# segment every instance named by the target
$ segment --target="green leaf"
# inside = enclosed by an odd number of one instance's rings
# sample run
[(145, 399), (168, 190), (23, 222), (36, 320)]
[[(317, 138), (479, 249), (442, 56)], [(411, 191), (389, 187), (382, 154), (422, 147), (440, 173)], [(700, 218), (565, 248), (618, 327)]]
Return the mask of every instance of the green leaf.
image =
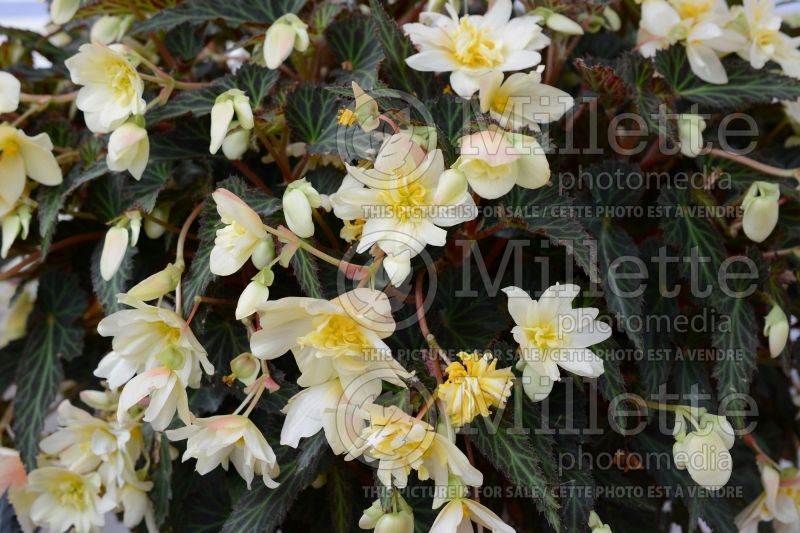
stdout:
[[(223, 470), (218, 468), (205, 475), (201, 476), (192, 470), (176, 481), (176, 474), (180, 473), (180, 466), (175, 466), (173, 477), (174, 492), (181, 494), (180, 498), (173, 499), (168, 520), (175, 525), (174, 531), (178, 532), (205, 533), (219, 533), (230, 514), (232, 506), (231, 499)], [(185, 486), (179, 485), (181, 479), (185, 481)]]
[(148, 165), (140, 180), (135, 180), (128, 175), (125, 186), (125, 191), (130, 207), (138, 208), (150, 213), (155, 206), (159, 194), (166, 185), (172, 175), (172, 170), (171, 165), (162, 163)]
[(337, 132), (338, 128), (337, 115), (338, 111), (343, 105), (333, 93), (313, 84), (301, 84), (287, 96), (286, 103), (284, 110), (286, 120), (292, 134), (292, 140), (306, 142), (308, 153), (317, 154), (337, 154)]
[(240, 89), (247, 94), (254, 109), (262, 108), (263, 101), (275, 84), (278, 78), (278, 71), (253, 64), (245, 64), (234, 74), (228, 74), (221, 78), (217, 79), (208, 86), (200, 89), (183, 91), (173, 98), (165, 105), (154, 109), (148, 112), (147, 117), (148, 123), (152, 124), (189, 113), (196, 117), (209, 115), (217, 97), (224, 92), (231, 89)]
[(96, 184), (90, 188), (88, 207), (101, 221), (110, 221), (118, 216), (126, 209), (125, 188), (124, 182), (126, 178), (124, 174), (113, 174), (106, 179)]
[(310, 17), (309, 26), (317, 33), (323, 32), (344, 9), (344, 5), (335, 1), (327, 0), (322, 2), (316, 3)]
[(102, 239), (96, 247), (92, 255), (91, 264), (91, 279), (94, 292), (107, 315), (125, 308), (117, 302), (117, 295), (125, 292), (133, 285), (130, 283), (133, 273), (133, 259), (137, 252), (136, 248), (128, 246), (121, 264), (114, 276), (109, 281), (105, 281), (100, 274), (100, 261), (104, 242)]
[(434, 101), (428, 106), (431, 112), (438, 131), (439, 141), (443, 146), (447, 161), (451, 163), (458, 157), (459, 149), (459, 139), (470, 132), (466, 131), (473, 119), (473, 103), (457, 96), (452, 94), (444, 94)]
[(153, 487), (149, 494), (154, 506), (156, 524), (160, 526), (163, 524), (169, 511), (169, 503), (172, 497), (172, 462), (170, 456), (170, 441), (163, 432), (159, 437), (159, 444), (158, 448), (159, 458), (159, 462), (157, 466), (150, 474), (150, 479), (153, 483)]
[(548, 481), (542, 470), (542, 465), (529, 440), (528, 436), (522, 433), (511, 424), (512, 416), (507, 412), (497, 427), (487, 418), (479, 418), (471, 425), (470, 438), (480, 452), (511, 482), (517, 486), (523, 488), (531, 494), (539, 511), (543, 513), (550, 524), (556, 531), (560, 531), (560, 520), (558, 514), (559, 505), (548, 485)]
[(305, 5), (305, 0), (231, 0), (222, 2), (218, 0), (187, 0), (174, 8), (162, 10), (154, 16), (134, 29), (134, 33), (144, 33), (159, 30), (168, 30), (184, 23), (199, 24), (215, 20), (223, 21), (228, 27), (257, 23), (268, 24), (273, 22), (281, 16), (287, 13), (296, 13)]
[(302, 292), (307, 296), (314, 298), (323, 298), (323, 291), (319, 277), (319, 267), (315, 258), (302, 248), (296, 251), (291, 260), (290, 264), (294, 272), (300, 286)]
[(353, 511), (351, 503), (354, 499), (352, 488), (354, 480), (348, 475), (346, 469), (336, 465), (327, 472), (327, 493), (331, 514), (330, 526), (332, 531), (339, 533), (347, 533), (353, 530)]
[(304, 489), (317, 477), (319, 468), (327, 450), (327, 442), (322, 431), (302, 441), (297, 452), (285, 446), (280, 446), (276, 451), (281, 471), (279, 487), (272, 489), (266, 488), (258, 479), (254, 480), (254, 487), (245, 493), (235, 506), (232, 513), (222, 528), (222, 533), (270, 532), (275, 530), (281, 523), (299, 494)]
[(89, 18), (99, 16), (129, 16), (132, 12), (147, 15), (155, 13), (163, 9), (174, 6), (178, 0), (98, 0), (86, 2), (76, 13), (74, 17), (76, 19)]
[(337, 21), (330, 25), (324, 34), (339, 63), (348, 65), (334, 71), (337, 82), (349, 85), (351, 81), (356, 81), (365, 91), (374, 87), (377, 77), (377, 67), (384, 57), (380, 47), (376, 46), (374, 39), (375, 24), (373, 18), (362, 16), (355, 16)]
[(377, 36), (382, 47), (385, 58), (381, 66), (381, 73), (389, 81), (388, 85), (393, 88), (413, 94), (422, 99), (431, 99), (441, 94), (441, 89), (432, 75), (412, 69), (406, 64), (405, 59), (418, 52), (409, 38), (402, 33), (393, 17), (389, 16), (378, 0), (370, 0), (371, 11), (376, 23)]
[(13, 428), (16, 436), (16, 446), (28, 471), (36, 467), (39, 437), (50, 405), (55, 398), (63, 373), (60, 358), (71, 359), (82, 353), (84, 330), (77, 322), (86, 308), (86, 296), (79, 286), (75, 275), (58, 272), (48, 272), (40, 278), (36, 304), (28, 323), (28, 332), (25, 345), (25, 364), (19, 367), (15, 381), (18, 388), (15, 396)]
[(692, 71), (687, 59), (685, 49), (680, 46), (674, 46), (669, 49), (658, 53), (655, 60), (656, 68), (677, 95), (710, 110), (733, 109), (758, 104), (769, 104), (776, 100), (786, 100), (793, 101), (800, 98), (800, 80), (779, 74), (773, 68), (754, 69), (746, 61), (733, 57), (724, 58), (723, 63), (728, 75), (728, 82), (724, 84), (710, 84), (697, 77)]
[(165, 37), (164, 43), (170, 53), (174, 56), (185, 61), (190, 61), (195, 59), (204, 46), (203, 34), (190, 24), (186, 23), (178, 26), (168, 32)]
[(572, 532), (586, 530), (589, 514), (594, 506), (593, 490), (594, 486), (594, 481), (587, 465), (583, 468), (579, 465), (573, 468), (563, 470), (560, 492), (565, 495), (561, 512), (564, 524), (564, 530)]
[(16, 371), (18, 367), (18, 363), (23, 360), (24, 349), (26, 340), (23, 338), (9, 342), (6, 346), (0, 348), (0, 390), (5, 391), (14, 382)]

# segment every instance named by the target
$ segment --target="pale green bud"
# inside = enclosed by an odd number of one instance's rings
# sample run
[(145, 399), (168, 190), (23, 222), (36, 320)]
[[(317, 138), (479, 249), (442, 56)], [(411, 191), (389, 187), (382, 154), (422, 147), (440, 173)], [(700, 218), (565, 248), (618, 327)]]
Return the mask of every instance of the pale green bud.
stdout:
[(765, 320), (764, 335), (768, 338), (770, 354), (772, 358), (776, 358), (783, 352), (788, 340), (790, 327), (788, 319), (783, 310), (778, 305), (774, 305)]
[[(148, 218), (144, 219), (144, 231), (148, 238), (153, 239), (158, 239), (165, 233), (166, 229), (163, 225)], [(157, 204), (150, 214), (157, 219), (164, 222), (168, 222), (172, 205), (173, 204)]]
[(253, 356), (250, 352), (244, 352), (232, 360), (230, 364), (232, 374), (241, 382), (246, 385), (252, 384), (258, 376), (261, 366), (259, 360)]
[(742, 204), (744, 210), (742, 222), (742, 228), (746, 236), (751, 240), (758, 243), (763, 242), (772, 232), (778, 223), (780, 191), (778, 184), (761, 181), (753, 183), (746, 194)]
[(143, 301), (147, 301), (159, 298), (175, 290), (181, 278), (183, 269), (169, 262), (166, 268), (152, 275), (140, 282), (129, 290), (127, 294)]
[(170, 345), (159, 353), (156, 358), (163, 366), (171, 370), (177, 370), (183, 367), (185, 361), (185, 357), (182, 351), (174, 345)]

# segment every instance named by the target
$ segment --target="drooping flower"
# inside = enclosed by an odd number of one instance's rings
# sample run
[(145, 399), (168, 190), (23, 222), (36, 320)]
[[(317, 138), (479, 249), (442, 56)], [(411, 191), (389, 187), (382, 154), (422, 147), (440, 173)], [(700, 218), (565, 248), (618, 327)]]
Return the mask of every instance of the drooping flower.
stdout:
[(255, 313), (260, 306), (269, 298), (269, 289), (274, 279), (274, 274), (270, 268), (265, 268), (258, 273), (246, 287), (242, 292), (238, 300), (235, 312), (235, 317), (240, 320)]
[(254, 128), (254, 120), (250, 100), (246, 93), (239, 89), (231, 89), (224, 92), (217, 97), (211, 111), (210, 153), (215, 154), (222, 145), (233, 121), (235, 115), (239, 126), (246, 131)]
[(788, 318), (779, 305), (773, 305), (772, 309), (765, 318), (764, 334), (768, 339), (770, 355), (774, 358), (779, 356), (783, 351), (788, 341), (790, 328)]
[(101, 479), (97, 473), (83, 475), (64, 468), (52, 466), (47, 466), (33, 470), (28, 477), (29, 482), (26, 491), (32, 495), (33, 500), (30, 511), (30, 518), (35, 525), (48, 528), (52, 531), (66, 531), (72, 528), (78, 533), (89, 533), (104, 525), (104, 514), (114, 508), (115, 504), (111, 498), (100, 496)]
[(0, 113), (9, 113), (14, 112), (18, 108), (20, 95), (21, 85), (18, 79), (8, 72), (0, 71)]
[(216, 231), (215, 245), (210, 254), (210, 269), (212, 273), (223, 276), (230, 275), (238, 271), (253, 254), (256, 249), (267, 237), (267, 233), (259, 216), (242, 200), (228, 190), (219, 188), (212, 195), (217, 206), (217, 210), (225, 227)]
[(511, 19), (512, 5), (511, 0), (497, 0), (484, 15), (472, 15), (460, 17), (449, 3), (445, 5), (449, 15), (427, 12), (420, 15), (420, 19), (429, 21), (430, 25), (419, 23), (405, 24), (403, 28), (420, 52), (405, 59), (412, 69), (431, 72), (451, 72), (450, 83), (456, 94), (468, 98), (478, 90), (480, 78), (493, 70), (502, 72), (525, 70), (541, 62), (541, 53), (527, 48), (532, 42), (540, 40), (541, 28), (538, 24), (540, 17), (526, 16)]
[(750, 62), (752, 68), (761, 69), (770, 61), (774, 61), (780, 65), (785, 74), (800, 79), (800, 38), (789, 36), (780, 31), (782, 23), (781, 17), (776, 13), (774, 0), (744, 0), (743, 5), (734, 8), (736, 15), (733, 27), (743, 33), (747, 38), (747, 44), (738, 51), (740, 56)]
[(0, 124), (0, 217), (11, 211), (22, 195), (26, 184), (26, 176), (44, 185), (51, 186), (60, 184), (63, 179), (62, 172), (52, 152), (53, 145), (48, 135), (43, 132), (31, 138), (20, 130), (7, 124)]
[[(382, 340), (394, 333), (395, 325), (388, 297), (382, 292), (366, 288), (357, 288), (330, 301), (303, 297), (289, 297), (263, 303), (258, 310), (259, 320), (262, 328), (251, 336), (251, 353), (262, 359), (273, 359), (291, 350), (301, 372), (297, 382), (300, 386), (308, 387), (340, 378), (345, 389), (354, 380), (371, 371), (384, 371), (383, 379), (399, 386), (404, 386), (402, 380), (410, 376), (392, 356), (389, 348)], [(362, 385), (376, 396), (381, 389), (381, 378)]]
[(751, 240), (757, 243), (763, 242), (772, 232), (777, 225), (779, 214), (780, 186), (775, 183), (756, 181), (749, 188), (742, 202), (743, 211), (742, 222), (742, 228), (746, 236)]
[[(694, 481), (704, 487), (714, 490), (724, 486), (729, 480), (732, 470), (732, 459), (729, 451), (735, 441), (733, 428), (724, 416), (711, 415), (703, 408), (684, 407), (676, 410), (676, 419), (674, 433), (676, 441), (673, 447), (673, 455), (676, 467), (681, 470), (686, 469)], [(693, 426), (692, 431), (685, 431), (689, 425)]]
[(490, 128), (459, 139), (460, 156), (452, 166), (462, 172), (472, 188), (482, 198), (495, 199), (507, 194), (515, 184), (525, 188), (534, 189), (544, 186), (550, 178), (550, 167), (543, 150), (534, 138), (523, 135)]
[(781, 469), (764, 459), (760, 459), (758, 465), (764, 490), (755, 500), (736, 516), (735, 523), (741, 533), (758, 533), (760, 522), (771, 522), (775, 531), (781, 533), (789, 533), (800, 530), (800, 507), (797, 502), (800, 495), (800, 477), (796, 468), (790, 467)]
[(438, 396), (445, 404), (447, 414), (456, 428), (469, 423), (478, 415), (489, 416), (491, 407), (502, 408), (511, 393), (512, 387), (513, 373), (510, 368), (496, 369), (497, 362), (489, 352), (483, 356), (461, 352), (457, 354), (462, 362), (453, 362), (447, 366), (447, 380), (438, 387)]
[(177, 285), (180, 281), (183, 270), (182, 267), (169, 263), (164, 269), (152, 275), (138, 283), (126, 292), (129, 296), (145, 302), (160, 298), (176, 289)]
[(84, 117), (87, 127), (95, 133), (107, 133), (122, 125), (132, 115), (143, 115), (147, 107), (143, 97), (144, 84), (135, 67), (122, 52), (123, 48), (116, 46), (108, 47), (95, 43), (82, 45), (76, 55), (66, 60), (65, 65), (69, 69), (72, 82), (78, 85), (83, 85), (79, 92), (76, 104), (78, 108), (84, 112)]
[(250, 130), (239, 128), (239, 123), (234, 121), (224, 139), (221, 146), (223, 153), (228, 160), (239, 160), (246, 152), (250, 145)]
[(292, 13), (287, 13), (276, 20), (267, 30), (263, 49), (264, 59), (267, 67), (271, 69), (277, 69), (289, 56), (293, 50), (304, 52), (309, 46), (308, 26), (296, 15)]
[(274, 480), (280, 472), (275, 454), (261, 432), (248, 417), (239, 415), (222, 415), (206, 418), (198, 418), (185, 427), (166, 432), (171, 441), (187, 439), (187, 447), (182, 459), (184, 461), (194, 457), (197, 461), (195, 470), (203, 476), (220, 465), (226, 470), (231, 462), (250, 488), (253, 479), (256, 475), (261, 476), (265, 485), (272, 489), (279, 485)]
[(546, 289), (538, 300), (534, 300), (522, 289), (513, 286), (502, 290), (508, 295), (508, 309), (516, 325), (511, 331), (520, 348), (520, 360), (518, 364), (523, 370), (523, 389), (532, 401), (541, 401), (549, 395), (555, 381), (560, 380), (560, 367), (579, 376), (598, 377), (604, 372), (603, 361), (588, 348), (593, 345), (604, 341), (611, 336), (611, 327), (596, 319), (599, 311), (595, 308), (572, 308), (572, 302), (581, 289), (575, 284), (557, 284)]
[(322, 205), (322, 199), (320, 195), (308, 181), (304, 178), (292, 182), (288, 185), (282, 199), (282, 205), (287, 225), (291, 231), (301, 238), (308, 238), (314, 235), (314, 225), (312, 215), (312, 209), (316, 209)]
[(106, 233), (99, 263), (101, 276), (103, 280), (110, 281), (114, 276), (120, 267), (124, 259), (129, 242), (129, 236), (128, 231), (123, 225), (114, 225)]
[(460, 198), (449, 198), (442, 203), (436, 203), (437, 192), (444, 169), (443, 153), (438, 149), (425, 153), (421, 147), (404, 134), (395, 134), (387, 139), (379, 151), (372, 170), (347, 165), (348, 174), (338, 191), (330, 197), (334, 213), (339, 218), (345, 220), (366, 219), (357, 249), (360, 254), (376, 245), (387, 254), (383, 264), (394, 285), (400, 285), (410, 271), (410, 260), (424, 249), (425, 245), (444, 246), (446, 239), (446, 228), (474, 218), (477, 214), (472, 197), (465, 191)]
[(117, 418), (120, 423), (128, 418), (128, 410), (135, 406), (145, 398), (149, 396), (150, 400), (145, 409), (143, 420), (149, 423), (157, 431), (164, 431), (169, 425), (176, 414), (185, 424), (189, 424), (193, 418), (189, 409), (188, 398), (184, 384), (174, 369), (168, 366), (150, 369), (136, 376), (126, 383), (120, 395), (117, 413)]
[(492, 511), (478, 502), (467, 497), (467, 490), (462, 481), (455, 476), (451, 476), (447, 486), (447, 497), (434, 499), (434, 509), (446, 502), (437, 516), (431, 528), (429, 533), (459, 533), (463, 531), (473, 531), (473, 522), (493, 532), (506, 533), (514, 533), (514, 529), (508, 525)]
[(694, 114), (681, 114), (678, 118), (677, 123), (681, 154), (694, 158), (701, 154), (704, 148), (703, 133), (706, 127), (706, 123), (702, 116)]
[(110, 136), (108, 144), (107, 163), (109, 169), (118, 172), (128, 171), (136, 180), (140, 180), (148, 162), (150, 148), (147, 130), (135, 121), (130, 121), (116, 128)]
[(541, 83), (541, 69), (528, 73), (515, 73), (504, 80), (503, 72), (492, 72), (480, 78), (480, 107), (482, 112), (487, 113), (499, 123), (500, 127), (518, 130), (526, 126), (535, 131), (539, 131), (539, 124), (556, 121), (574, 105), (574, 100), (571, 95), (557, 88)]

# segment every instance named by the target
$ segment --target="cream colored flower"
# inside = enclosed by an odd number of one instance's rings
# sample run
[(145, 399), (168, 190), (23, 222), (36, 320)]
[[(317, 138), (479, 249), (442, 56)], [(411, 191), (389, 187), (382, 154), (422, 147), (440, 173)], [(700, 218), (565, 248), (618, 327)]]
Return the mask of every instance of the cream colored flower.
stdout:
[(706, 123), (702, 116), (694, 114), (683, 114), (678, 117), (677, 123), (681, 154), (694, 158), (701, 154), (704, 148), (703, 133), (706, 127)]
[(372, 169), (347, 166), (348, 174), (338, 191), (329, 198), (335, 215), (342, 220), (366, 219), (357, 249), (360, 254), (376, 245), (387, 254), (383, 264), (394, 285), (401, 285), (410, 269), (410, 259), (420, 253), (426, 245), (444, 246), (447, 233), (444, 228), (475, 218), (477, 214), (472, 197), (465, 191), (460, 198), (447, 199), (446, 203), (436, 203), (437, 191), (440, 185), (440, 178), (445, 170), (442, 152), (438, 149), (425, 153), (421, 147), (404, 134), (395, 134), (387, 139), (379, 151)]
[(210, 269), (212, 273), (224, 276), (230, 275), (238, 271), (253, 254), (256, 249), (267, 237), (267, 233), (259, 216), (242, 200), (228, 190), (219, 188), (212, 195), (217, 206), (217, 210), (225, 227), (216, 231), (215, 245), (211, 252), (210, 259)]
[(362, 407), (354, 409), (356, 416), (368, 421), (368, 425), (353, 442), (346, 456), (348, 460), (360, 456), (371, 462), (377, 460), (377, 477), (384, 486), (392, 485), (403, 489), (408, 483), (408, 476), (412, 469), (417, 471), (418, 478), (422, 480), (433, 479), (436, 486), (446, 486), (451, 474), (458, 476), (469, 486), (480, 486), (483, 481), (483, 474), (473, 467), (463, 453), (447, 437), (436, 432), (432, 426), (422, 420), (411, 417), (396, 406), (387, 407), (373, 404), (367, 404)]
[(381, 372), (380, 378), (363, 384), (363, 389), (377, 396), (383, 379), (397, 386), (404, 386), (403, 380), (410, 375), (392, 356), (389, 348), (383, 340), (394, 332), (395, 326), (388, 297), (382, 292), (366, 288), (357, 288), (330, 301), (303, 297), (289, 297), (263, 303), (258, 310), (259, 322), (262, 328), (251, 336), (251, 353), (262, 359), (274, 359), (291, 350), (301, 372), (297, 382), (301, 387), (311, 387), (340, 377), (344, 388), (363, 375), (373, 372)]
[[(732, 469), (732, 459), (729, 451), (735, 440), (733, 428), (724, 416), (713, 415), (700, 408), (685, 407), (676, 411), (674, 434), (676, 441), (673, 447), (673, 455), (676, 467), (681, 470), (686, 469), (697, 484), (712, 490), (718, 489), (726, 484), (730, 477)], [(690, 424), (694, 429), (687, 433), (686, 429)]]
[(227, 471), (229, 463), (233, 464), (239, 474), (246, 482), (249, 489), (255, 475), (261, 476), (265, 485), (270, 488), (278, 487), (278, 483), (274, 481), (280, 471), (275, 454), (261, 432), (246, 416), (234, 415), (222, 415), (206, 418), (198, 418), (185, 427), (167, 431), (167, 436), (172, 440), (180, 440), (187, 439), (187, 447), (182, 459), (184, 461), (193, 458), (197, 459), (195, 470), (203, 476), (220, 465)]
[(742, 202), (743, 211), (742, 222), (742, 228), (746, 236), (751, 240), (757, 243), (763, 242), (772, 232), (777, 225), (779, 214), (780, 188), (778, 184), (764, 181), (756, 181), (751, 185)]
[(214, 155), (222, 145), (225, 138), (230, 129), (235, 114), (239, 126), (246, 131), (254, 128), (254, 120), (249, 98), (246, 93), (238, 89), (231, 89), (224, 92), (217, 97), (211, 111), (211, 130), (210, 134), (211, 140), (209, 150)]
[(143, 97), (144, 83), (133, 65), (117, 47), (107, 47), (100, 44), (93, 43), (81, 45), (79, 53), (65, 61), (73, 83), (84, 86), (80, 89), (76, 103), (78, 108), (84, 112), (84, 117), (87, 127), (95, 133), (107, 133), (122, 125), (130, 115), (143, 115), (147, 107)]
[(32, 471), (28, 476), (29, 482), (26, 490), (33, 495), (34, 499), (30, 511), (30, 518), (35, 525), (48, 528), (52, 531), (66, 531), (74, 527), (76, 533), (91, 533), (105, 524), (104, 514), (116, 506), (110, 498), (100, 496), (101, 479), (97, 473), (83, 475), (61, 467), (47, 466)]
[(182, 277), (183, 267), (169, 263), (164, 269), (152, 275), (138, 283), (127, 292), (128, 296), (145, 302), (162, 297), (175, 290)]
[(148, 305), (128, 295), (119, 295), (117, 300), (133, 309), (124, 309), (106, 317), (97, 326), (98, 333), (103, 336), (113, 336), (112, 351), (101, 360), (95, 372), (96, 376), (107, 379), (110, 388), (118, 388), (132, 378), (135, 374), (166, 366), (174, 369), (183, 384), (195, 388), (199, 387), (202, 372), (200, 367), (208, 374), (213, 374), (214, 368), (207, 358), (207, 354), (183, 319), (173, 311), (165, 308)]
[(800, 477), (796, 468), (785, 468), (780, 470), (774, 465), (765, 460), (760, 460), (758, 464), (764, 492), (735, 517), (735, 523), (741, 533), (758, 533), (760, 522), (772, 522), (773, 530), (779, 533), (792, 533), (800, 530)]
[(789, 336), (790, 325), (787, 317), (783, 310), (777, 305), (773, 305), (772, 309), (765, 318), (765, 325), (763, 334), (768, 337), (769, 349), (772, 358), (778, 357), (783, 351), (787, 343)]
[(466, 531), (473, 531), (472, 522), (494, 532), (507, 533), (514, 533), (514, 529), (507, 525), (492, 511), (478, 502), (467, 497), (467, 490), (462, 480), (452, 474), (446, 486), (446, 498), (435, 498), (433, 508), (435, 509), (446, 503), (438, 515), (430, 529), (430, 533), (460, 533)]
[(135, 19), (134, 15), (127, 15), (125, 16), (102, 16), (93, 24), (90, 33), (91, 41), (106, 45), (116, 42), (121, 41), (131, 28)]
[(120, 395), (117, 413), (117, 420), (121, 423), (128, 418), (128, 410), (135, 406), (145, 398), (149, 397), (149, 402), (145, 408), (143, 420), (149, 423), (157, 431), (164, 431), (172, 421), (176, 413), (185, 424), (189, 424), (193, 418), (188, 405), (188, 398), (184, 384), (176, 372), (171, 368), (165, 366), (150, 369), (138, 375), (126, 383)]
[(2, 219), (2, 246), (0, 249), (0, 258), (5, 259), (11, 247), (19, 235), (23, 241), (27, 238), (29, 230), (31, 217), (31, 208), (27, 203), (23, 203), (13, 211), (0, 218)]
[(556, 121), (574, 105), (574, 99), (569, 94), (554, 87), (541, 83), (541, 69), (528, 73), (514, 73), (505, 80), (502, 72), (492, 72), (480, 78), (480, 108), (483, 113), (487, 113), (499, 123), (500, 127), (518, 130), (526, 126), (535, 131), (539, 130), (539, 124)]
[(775, 11), (775, 0), (744, 0), (743, 6), (735, 8), (737, 15), (734, 27), (740, 30), (748, 39), (747, 45), (742, 47), (739, 51), (739, 55), (750, 62), (752, 68), (761, 69), (770, 61), (774, 61), (780, 65), (785, 74), (800, 79), (800, 38), (788, 36), (780, 31), (782, 22), (781, 18)]
[(18, 79), (11, 74), (0, 70), (0, 113), (9, 113), (14, 112), (18, 108), (20, 95), (21, 85)]
[(282, 198), (282, 206), (287, 225), (291, 231), (301, 238), (308, 238), (314, 235), (314, 226), (312, 210), (322, 206), (322, 197), (307, 180), (304, 178), (291, 182), (288, 186)]
[(114, 276), (120, 267), (124, 259), (129, 242), (129, 237), (128, 230), (121, 225), (115, 225), (108, 230), (105, 237), (100, 259), (100, 271), (102, 279), (109, 282)]
[(261, 304), (267, 301), (269, 296), (269, 287), (274, 279), (274, 275), (271, 270), (265, 268), (266, 274), (261, 272), (255, 276), (251, 282), (247, 285), (240, 295), (235, 311), (235, 316), (237, 320), (241, 320), (255, 313)]
[(452, 166), (463, 172), (472, 189), (482, 198), (495, 199), (507, 194), (515, 185), (530, 189), (534, 189), (544, 186), (550, 179), (550, 167), (543, 150), (534, 138), (493, 128), (462, 137), (459, 141), (460, 147), (460, 156)]
[(445, 5), (449, 16), (436, 13), (423, 13), (419, 18), (428, 21), (430, 25), (419, 23), (404, 24), (403, 29), (420, 51), (405, 61), (411, 68), (422, 71), (451, 72), (450, 83), (455, 93), (467, 99), (478, 90), (480, 77), (492, 71), (516, 71), (528, 69), (540, 63), (542, 57), (537, 51), (526, 48), (541, 36), (540, 17), (527, 16), (511, 19), (512, 5), (511, 0), (497, 0), (485, 14), (459, 17), (450, 4)]
[(307, 29), (307, 25), (294, 14), (288, 13), (275, 20), (266, 33), (263, 51), (266, 66), (271, 69), (277, 69), (289, 56), (293, 50), (303, 52), (309, 47), (309, 39)]
[(11, 211), (22, 195), (26, 184), (26, 176), (44, 185), (51, 186), (60, 184), (63, 179), (62, 172), (52, 152), (53, 145), (48, 135), (43, 133), (30, 137), (20, 130), (7, 124), (0, 124), (0, 217)]
[(513, 286), (502, 290), (508, 295), (508, 309), (516, 325), (511, 331), (520, 348), (520, 360), (518, 364), (523, 370), (523, 388), (531, 400), (540, 401), (548, 396), (555, 381), (560, 380), (559, 367), (580, 376), (597, 378), (604, 372), (603, 361), (588, 348), (593, 345), (604, 341), (611, 336), (611, 327), (596, 319), (599, 311), (595, 308), (572, 308), (572, 302), (581, 289), (575, 284), (557, 284), (546, 289), (538, 300), (534, 300), (522, 289)]
[(588, 525), (591, 529), (591, 533), (612, 533), (611, 527), (603, 523), (597, 514), (593, 509), (590, 513), (589, 518)]
[(146, 129), (134, 121), (130, 121), (116, 128), (109, 137), (107, 159), (107, 165), (110, 170), (117, 172), (128, 171), (136, 180), (140, 180), (148, 162), (150, 149), (148, 135)]
[(470, 354), (461, 351), (458, 355), (462, 362), (451, 362), (447, 368), (447, 380), (438, 387), (437, 395), (445, 404), (447, 414), (455, 428), (469, 423), (478, 415), (489, 416), (491, 407), (502, 408), (511, 393), (514, 375), (510, 368), (496, 369), (497, 362), (489, 352), (482, 356), (475, 353)]

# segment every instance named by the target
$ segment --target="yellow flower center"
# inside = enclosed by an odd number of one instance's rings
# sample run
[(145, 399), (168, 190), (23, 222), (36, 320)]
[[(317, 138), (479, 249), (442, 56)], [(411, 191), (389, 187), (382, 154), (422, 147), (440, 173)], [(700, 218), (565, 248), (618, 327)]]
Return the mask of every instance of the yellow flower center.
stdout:
[(82, 482), (76, 478), (59, 482), (56, 488), (55, 493), (60, 504), (66, 507), (71, 507), (83, 510), (87, 507), (87, 504), (84, 497), (84, 487)]
[(19, 146), (17, 142), (12, 140), (7, 140), (0, 148), (0, 152), (2, 152), (2, 155), (11, 157), (17, 155), (19, 152)]
[(686, 0), (678, 4), (676, 8), (681, 19), (698, 18), (712, 10), (712, 2), (708, 1)]
[(453, 46), (453, 54), (458, 61), (469, 68), (491, 68), (503, 63), (504, 59), (502, 51), (502, 44), (495, 40), (491, 28), (480, 28), (466, 17), (463, 16), (452, 38)]
[(754, 42), (761, 48), (766, 48), (774, 45), (778, 40), (778, 32), (770, 30), (762, 30), (757, 31), (753, 37)]
[(136, 75), (135, 71), (128, 65), (121, 61), (119, 62), (113, 62), (107, 65), (106, 70), (106, 75), (110, 86), (115, 93), (119, 96), (129, 97), (134, 93), (133, 80)]
[(509, 101), (509, 96), (506, 94), (498, 92), (491, 104), (491, 109), (498, 113), (503, 114), (505, 111)]
[(557, 348), (563, 344), (563, 340), (560, 335), (556, 327), (549, 323), (546, 323), (535, 326), (524, 328), (531, 343), (538, 349), (542, 351)]
[(367, 344), (366, 340), (358, 324), (352, 318), (341, 315), (330, 315), (323, 319), (325, 323), (304, 337), (298, 340), (300, 346), (310, 345), (320, 349), (330, 349), (346, 347), (362, 347)]
[(354, 112), (348, 109), (340, 109), (337, 116), (337, 121), (339, 125), (348, 126), (348, 127), (353, 125), (357, 119), (357, 117)]
[(425, 205), (427, 191), (425, 187), (417, 181), (408, 185), (398, 187), (398, 188), (381, 192), (380, 196), (385, 205), (390, 209), (390, 213), (402, 223), (412, 219), (418, 219), (423, 217), (422, 209)]
[(179, 328), (175, 328), (162, 321), (152, 323), (152, 327), (157, 331), (158, 335), (162, 337), (167, 345), (171, 345), (176, 344), (180, 338), (181, 332)]

